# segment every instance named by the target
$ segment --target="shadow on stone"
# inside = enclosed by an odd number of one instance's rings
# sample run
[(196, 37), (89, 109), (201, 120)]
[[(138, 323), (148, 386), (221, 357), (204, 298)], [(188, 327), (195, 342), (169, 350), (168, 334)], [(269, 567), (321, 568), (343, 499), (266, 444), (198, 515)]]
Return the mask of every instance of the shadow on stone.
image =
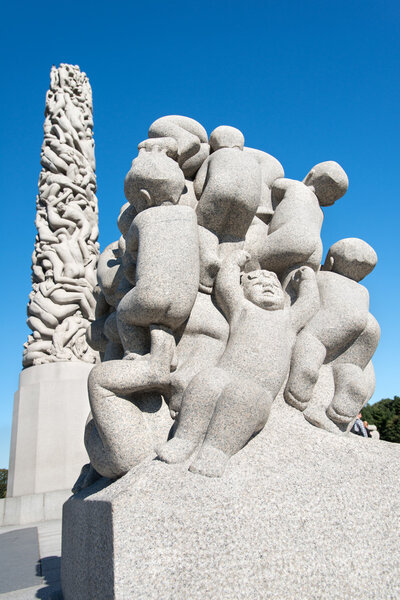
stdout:
[(49, 556), (41, 559), (37, 564), (37, 572), (42, 576), (45, 585), (37, 591), (35, 597), (44, 600), (62, 600), (61, 583), (60, 584), (61, 576), (61, 556)]

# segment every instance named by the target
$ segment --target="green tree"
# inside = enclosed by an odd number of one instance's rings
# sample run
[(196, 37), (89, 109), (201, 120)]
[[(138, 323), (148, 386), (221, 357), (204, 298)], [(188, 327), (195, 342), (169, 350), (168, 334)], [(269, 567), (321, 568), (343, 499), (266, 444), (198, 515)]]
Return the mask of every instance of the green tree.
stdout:
[(368, 421), (368, 423), (376, 425), (382, 440), (398, 443), (400, 443), (400, 397), (396, 396), (392, 399), (383, 399), (372, 405), (365, 406), (362, 410), (362, 419)]
[(5, 498), (6, 496), (7, 487), (8, 471), (7, 469), (0, 469), (0, 498)]

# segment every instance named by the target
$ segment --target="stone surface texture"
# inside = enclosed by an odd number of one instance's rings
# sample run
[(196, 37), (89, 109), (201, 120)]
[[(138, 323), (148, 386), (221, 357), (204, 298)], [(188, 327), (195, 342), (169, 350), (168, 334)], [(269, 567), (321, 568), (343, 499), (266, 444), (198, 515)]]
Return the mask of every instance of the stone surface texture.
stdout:
[(353, 435), (337, 436), (308, 424), (299, 412), (284, 403), (282, 396), (278, 396), (265, 429), (231, 459), (221, 480), (200, 477), (187, 470), (188, 464), (168, 465), (159, 461), (147, 461), (113, 484), (105, 479), (71, 498), (64, 506), (62, 581), (65, 600), (119, 599), (132, 598), (147, 600), (245, 599), (308, 600), (314, 599), (353, 600), (394, 600), (400, 596), (399, 568), (400, 484), (394, 470), (400, 459), (400, 446)]
[(32, 260), (32, 288), (27, 309), (28, 317), (27, 324), (33, 331), (24, 345), (23, 360), (24, 367), (50, 362), (79, 360), (90, 363), (96, 362), (98, 354), (86, 343), (85, 331), (94, 317), (96, 302), (93, 291), (96, 284), (96, 267), (99, 253), (98, 236), (98, 211), (97, 207), (91, 88), (87, 76), (76, 66), (61, 64), (59, 68), (53, 67), (51, 71), (51, 82), (46, 98), (44, 133), (41, 155), (42, 169), (39, 178), (36, 221), (37, 233)]
[[(385, 556), (393, 556), (395, 543), (388, 516), (398, 500), (388, 493), (394, 487), (391, 469), (399, 457), (398, 448), (372, 440), (360, 441), (348, 433), (359, 411), (374, 393), (375, 377), (371, 360), (380, 338), (379, 325), (369, 311), (369, 294), (359, 282), (375, 268), (377, 256), (368, 243), (353, 237), (333, 243), (324, 262), (321, 235), (325, 207), (330, 207), (346, 193), (349, 179), (341, 166), (332, 160), (314, 165), (302, 182), (288, 179), (280, 162), (266, 152), (246, 147), (243, 132), (227, 124), (215, 128), (209, 137), (200, 123), (186, 117), (171, 115), (155, 120), (124, 180), (126, 201), (117, 219), (121, 237), (106, 248), (99, 260), (96, 316), (88, 331), (88, 341), (103, 360), (92, 369), (88, 383), (91, 416), (85, 428), (85, 445), (90, 458), (74, 486), (75, 497), (66, 503), (64, 513), (63, 586), (65, 598), (292, 598), (351, 597), (353, 586), (359, 595), (360, 574), (372, 572), (373, 553), (380, 552), (371, 588), (371, 578), (360, 597), (372, 598), (378, 588), (389, 598), (397, 583), (385, 568)], [(375, 519), (383, 524), (377, 539), (366, 539)]]
[(23, 525), (39, 522), (49, 521), (62, 518), (62, 508), (64, 503), (71, 496), (71, 486), (68, 489), (10, 497), (0, 499), (0, 526)]
[[(167, 463), (181, 462), (193, 455), (192, 471), (213, 477), (222, 475), (228, 460), (265, 426), (273, 400), (286, 380), (285, 399), (315, 425), (339, 434), (348, 431), (361, 408), (374, 391), (374, 374), (371, 360), (380, 337), (379, 325), (369, 311), (369, 292), (358, 283), (376, 266), (376, 254), (366, 242), (352, 237), (333, 244), (321, 268), (323, 249), (320, 235), (324, 216), (321, 207), (330, 207), (346, 193), (349, 179), (340, 164), (328, 160), (313, 167), (302, 182), (286, 178), (281, 163), (266, 152), (246, 147), (243, 132), (226, 124), (215, 128), (208, 138), (203, 126), (188, 117), (172, 115), (157, 119), (149, 128), (149, 138), (138, 145), (139, 152), (126, 176), (124, 187), (127, 203), (122, 206), (117, 222), (122, 236), (106, 248), (99, 259), (96, 316), (88, 331), (89, 344), (101, 353), (102, 362), (92, 370), (89, 381), (89, 394), (93, 419), (88, 422), (85, 439), (92, 466), (80, 478), (75, 490), (91, 484), (96, 476), (118, 478), (155, 452)], [(176, 424), (163, 417), (150, 423), (145, 415), (165, 408), (162, 395)], [(317, 387), (324, 366), (326, 373)]]
[[(87, 379), (92, 365), (78, 361), (72, 361), (39, 365), (27, 368), (21, 372), (19, 388), (15, 395), (14, 404), (7, 494), (4, 511), (4, 524), (25, 523), (48, 518), (59, 518), (60, 509), (67, 496), (65, 490), (70, 490), (83, 463), (87, 461), (87, 456), (83, 441), (83, 435), (89, 409), (87, 386)], [(61, 491), (61, 496), (57, 496), (57, 491)]]

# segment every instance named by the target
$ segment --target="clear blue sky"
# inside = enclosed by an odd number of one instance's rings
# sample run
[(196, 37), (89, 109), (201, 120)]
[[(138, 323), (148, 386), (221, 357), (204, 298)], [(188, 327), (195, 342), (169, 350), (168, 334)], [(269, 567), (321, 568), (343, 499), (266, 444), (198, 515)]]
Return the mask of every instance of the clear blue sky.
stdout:
[(66, 62), (79, 65), (88, 74), (93, 90), (101, 248), (118, 237), (116, 218), (123, 201), (123, 179), (150, 123), (163, 114), (183, 114), (199, 120), (209, 132), (220, 123), (236, 126), (244, 132), (247, 145), (267, 151), (280, 160), (288, 177), (302, 179), (313, 164), (326, 160), (336, 160), (347, 170), (350, 182), (349, 192), (333, 207), (326, 209), (323, 236), (325, 252), (333, 242), (344, 237), (362, 237), (374, 247), (380, 260), (374, 272), (364, 281), (371, 293), (371, 310), (382, 326), (382, 338), (374, 362), (378, 381), (374, 401), (400, 393), (399, 356), (399, 190), (395, 181), (399, 171), (399, 116), (400, 6), (398, 1), (251, 1), (140, 1), (41, 3), (22, 1), (3, 5), (1, 35), (1, 69), (3, 89), (1, 96), (1, 238), (3, 242), (2, 335), (0, 422), (0, 467), (7, 466), (13, 401), (21, 367), (22, 345), (27, 337), (26, 304), (31, 287), (30, 266), (35, 234), (34, 220), (45, 97), (51, 65)]

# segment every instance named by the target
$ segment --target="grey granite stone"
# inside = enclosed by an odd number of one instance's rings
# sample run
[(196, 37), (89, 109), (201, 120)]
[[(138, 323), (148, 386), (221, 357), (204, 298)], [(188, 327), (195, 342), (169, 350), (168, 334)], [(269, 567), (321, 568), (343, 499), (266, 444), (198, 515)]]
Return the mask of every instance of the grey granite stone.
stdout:
[(398, 538), (400, 483), (393, 470), (400, 460), (400, 445), (352, 436), (336, 436), (308, 424), (299, 412), (288, 406), (278, 396), (265, 429), (230, 460), (222, 480), (199, 477), (187, 471), (188, 464), (170, 465), (156, 461), (145, 462), (113, 485), (105, 488), (102, 482), (70, 499), (64, 507), (62, 581), (65, 600), (94, 600), (100, 598), (159, 600), (213, 599), (320, 600), (362, 600), (395, 599), (400, 595), (398, 572), (400, 550)]
[(332, 204), (346, 192), (348, 183), (347, 177), (341, 166), (331, 160), (314, 166), (303, 182), (283, 178), (275, 179), (272, 185), (272, 201), (273, 215), (269, 223), (267, 235), (252, 236), (245, 246), (246, 250), (250, 252), (253, 260), (257, 260), (262, 267), (276, 272), (280, 277), (284, 277), (287, 271), (296, 266), (306, 265), (311, 266), (314, 270), (318, 270), (322, 257), (322, 244), (320, 235), (323, 219), (323, 214), (320, 206), (327, 206)]
[[(63, 543), (63, 587), (65, 598), (183, 598), (351, 598), (354, 589), (358, 598), (395, 597), (397, 584), (386, 566), (386, 556), (397, 559), (391, 511), (396, 507), (388, 491), (400, 491), (391, 471), (399, 457), (399, 448), (347, 434), (358, 412), (374, 391), (375, 379), (372, 358), (380, 336), (379, 325), (369, 311), (369, 293), (359, 283), (376, 265), (376, 254), (368, 244), (353, 237), (332, 245), (321, 269), (323, 207), (332, 205), (348, 190), (347, 174), (332, 160), (314, 166), (302, 182), (285, 178), (282, 164), (266, 152), (245, 147), (243, 133), (232, 126), (218, 126), (209, 136), (197, 121), (172, 114), (154, 121), (125, 179), (126, 200), (117, 219), (121, 237), (104, 251), (99, 260), (96, 317), (87, 334), (92, 347), (101, 353), (102, 363), (93, 368), (88, 383), (91, 411), (84, 437), (91, 463), (84, 468), (65, 507)], [(370, 529), (377, 518), (382, 526), (377, 540), (359, 534)], [(360, 583), (360, 573), (371, 572), (376, 565), (372, 584)]]
[[(379, 342), (380, 328), (373, 316), (369, 314), (369, 294), (365, 287), (357, 282), (373, 270), (376, 263), (376, 254), (366, 242), (355, 238), (347, 238), (339, 241), (330, 248), (324, 267), (317, 275), (321, 306), (318, 312), (306, 325), (297, 337), (291, 360), (290, 373), (285, 392), (286, 401), (300, 410), (307, 410), (305, 416), (313, 423), (322, 426), (322, 421), (318, 422), (317, 410), (315, 406), (308, 406), (323, 363), (331, 364), (334, 379), (335, 391), (327, 410), (327, 415), (341, 429), (347, 430), (358, 413), (374, 392), (370, 382), (372, 365), (367, 368)], [(328, 427), (326, 416), (320, 415)]]
[(285, 296), (276, 274), (266, 271), (253, 271), (243, 275), (240, 283), (240, 271), (249, 257), (243, 250), (236, 255), (224, 259), (215, 283), (216, 297), (229, 323), (230, 335), (224, 352), (214, 368), (201, 371), (189, 384), (184, 393), (176, 431), (173, 438), (158, 451), (158, 456), (167, 463), (183, 462), (201, 446), (200, 451), (190, 467), (191, 471), (212, 477), (221, 476), (230, 457), (241, 449), (253, 435), (263, 428), (267, 420), (271, 405), (287, 376), (291, 353), (296, 334), (313, 315), (319, 306), (318, 290), (314, 272), (306, 266), (295, 272), (293, 283), (298, 291), (298, 300), (290, 307), (285, 307)]
[(39, 179), (39, 190), (35, 223), (38, 231), (32, 261), (32, 288), (27, 309), (28, 317), (27, 324), (33, 331), (24, 345), (23, 360), (24, 367), (52, 362), (81, 360), (90, 363), (98, 362), (98, 355), (87, 343), (85, 337), (86, 329), (94, 318), (95, 305), (94, 288), (96, 284), (96, 266), (99, 253), (98, 236), (98, 222), (92, 112), (92, 95), (88, 77), (76, 66), (61, 64), (59, 68), (53, 67), (51, 71), (51, 84), (46, 96), (44, 135), (41, 154), (42, 169)]
[(148, 132), (149, 138), (160, 138), (169, 137), (175, 139), (177, 143), (177, 156), (179, 164), (186, 178), (190, 178), (194, 176), (201, 165), (208, 156), (210, 151), (208, 140), (207, 133), (203, 126), (193, 119), (184, 116), (174, 115), (169, 115), (156, 120), (150, 127)]

